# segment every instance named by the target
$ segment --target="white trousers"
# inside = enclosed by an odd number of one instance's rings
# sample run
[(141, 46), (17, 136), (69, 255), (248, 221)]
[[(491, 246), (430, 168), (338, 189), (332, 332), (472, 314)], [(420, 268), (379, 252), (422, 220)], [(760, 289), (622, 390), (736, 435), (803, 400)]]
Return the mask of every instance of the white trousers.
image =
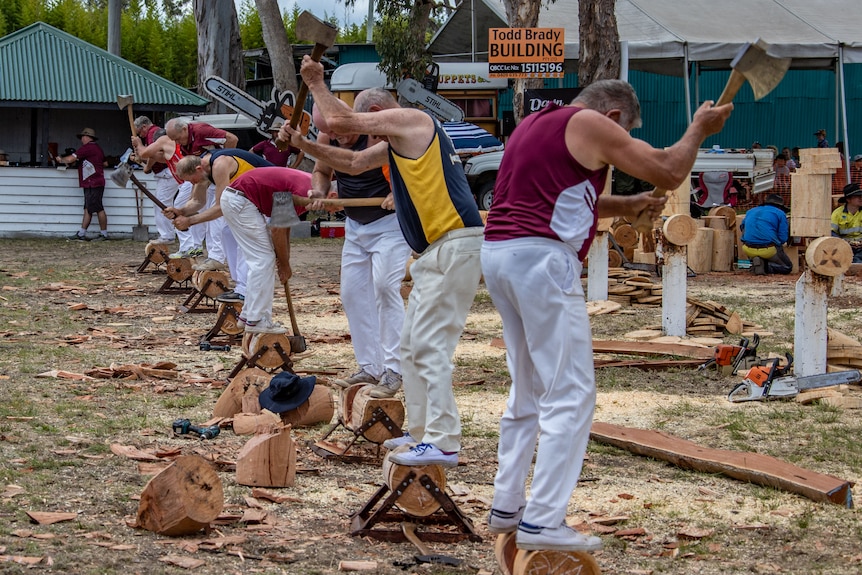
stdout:
[[(179, 250), (185, 252), (202, 247), (206, 229), (206, 224), (192, 225), (187, 231), (175, 230), (180, 243)], [(183, 182), (179, 187), (178, 191), (173, 204), (176, 208), (181, 208), (188, 202), (191, 197), (193, 186), (192, 182)]]
[[(591, 332), (580, 278), (582, 265), (574, 251), (561, 242), (543, 238), (525, 238), (498, 242), (484, 242), (482, 249), (482, 269), (487, 288), (502, 319), (508, 366), (512, 380), (507, 406), (501, 421), (498, 454), (499, 467), (495, 480), (494, 509), (514, 512), (526, 504), (523, 522), (546, 527), (558, 527), (565, 518), (567, 505), (579, 477), (588, 441), (596, 398)], [(526, 501), (526, 483), (536, 448), (530, 501)]]
[[(225, 221), (222, 230), (222, 243), (227, 259), (230, 274), (235, 283), (234, 292), (245, 296), (248, 269), (245, 257), (230, 228)], [(218, 219), (224, 220), (223, 217)]]
[(395, 213), (364, 225), (348, 218), (345, 223), (345, 242), (342, 250), (341, 269), (341, 300), (349, 325), (355, 357), (359, 367), (377, 378), (388, 368), (400, 374), (400, 343), (405, 311), (401, 290), (410, 249), (403, 236)]
[[(172, 206), (179, 187), (179, 184), (168, 169), (165, 169), (159, 173), (154, 175), (155, 185), (155, 197), (167, 206)], [(176, 231), (171, 221), (162, 213), (162, 209), (154, 204), (154, 219), (160, 240), (169, 241), (173, 241), (176, 235)]]
[(237, 194), (226, 191), (221, 194), (220, 204), (223, 212), (223, 216), (245, 258), (248, 270), (245, 299), (241, 316), (251, 322), (257, 322), (265, 318), (271, 318), (274, 295), (275, 277), (275, 255), (265, 218), (253, 203)]
[[(225, 224), (223, 216), (202, 224), (206, 226), (206, 239), (207, 257), (223, 263), (227, 261), (225, 252), (222, 243), (222, 229)], [(212, 207), (215, 203), (215, 185), (211, 184), (207, 190), (207, 200), (204, 210)]]
[(416, 440), (432, 444), (442, 451), (460, 451), (461, 425), (452, 387), (453, 355), (475, 296), (481, 275), (480, 256), (483, 229), (478, 227), (450, 231), (429, 246), (410, 268), (414, 284), (409, 297), (401, 341), (401, 363), (409, 434)]

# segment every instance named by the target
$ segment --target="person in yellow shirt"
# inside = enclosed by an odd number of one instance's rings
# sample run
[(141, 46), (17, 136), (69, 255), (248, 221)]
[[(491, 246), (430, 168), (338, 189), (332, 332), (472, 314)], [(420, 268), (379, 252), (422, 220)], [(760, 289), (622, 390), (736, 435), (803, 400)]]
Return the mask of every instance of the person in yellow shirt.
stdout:
[(862, 186), (858, 183), (850, 183), (843, 188), (843, 197), (837, 201), (843, 205), (834, 210), (831, 216), (831, 229), (833, 237), (839, 237), (846, 240), (853, 250), (853, 263), (862, 263), (862, 208)]

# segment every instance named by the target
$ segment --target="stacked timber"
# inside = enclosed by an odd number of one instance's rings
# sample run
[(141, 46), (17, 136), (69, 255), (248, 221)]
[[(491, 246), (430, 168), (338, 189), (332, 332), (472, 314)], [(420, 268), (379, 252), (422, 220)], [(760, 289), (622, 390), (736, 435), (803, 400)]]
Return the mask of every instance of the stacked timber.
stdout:
[[(834, 329), (827, 327), (827, 372), (835, 372), (853, 369), (862, 369), (862, 343), (855, 339)], [(862, 392), (858, 384), (853, 385), (841, 385), (823, 388), (819, 388), (801, 392), (794, 398), (797, 403), (808, 404), (816, 402), (842, 408), (862, 408)]]
[(815, 148), (800, 150), (801, 167), (791, 174), (791, 188), (790, 235), (800, 237), (822, 237), (831, 235), (832, 189), (832, 174), (842, 166), (839, 152), (833, 148)]
[(725, 334), (743, 335), (750, 334), (759, 329), (758, 325), (742, 320), (738, 314), (715, 302), (698, 300), (694, 298), (687, 298), (686, 315), (686, 333), (690, 336), (723, 338)]
[(654, 283), (649, 272), (619, 268), (609, 268), (608, 275), (608, 300), (619, 303), (623, 306), (631, 306), (635, 304), (656, 305), (661, 305), (662, 291), (661, 283)]

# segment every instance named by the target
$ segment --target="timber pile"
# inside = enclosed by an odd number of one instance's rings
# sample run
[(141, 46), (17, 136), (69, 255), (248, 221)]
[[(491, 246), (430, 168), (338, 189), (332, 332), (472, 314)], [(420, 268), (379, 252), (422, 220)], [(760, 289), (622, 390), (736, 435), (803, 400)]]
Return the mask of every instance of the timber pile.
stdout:
[(634, 304), (661, 305), (662, 295), (662, 284), (653, 282), (649, 272), (619, 268), (609, 268), (608, 275), (608, 299), (624, 306), (630, 306)]
[(724, 336), (725, 332), (736, 335), (749, 333), (760, 328), (760, 326), (742, 320), (738, 314), (715, 302), (698, 300), (694, 298), (687, 298), (686, 321), (686, 334), (702, 337), (713, 337), (720, 338)]
[[(834, 329), (827, 327), (827, 372), (845, 371), (851, 369), (862, 369), (862, 343), (855, 339)], [(841, 385), (832, 387), (815, 389), (799, 393), (795, 399), (798, 403), (807, 404), (815, 402), (823, 403), (837, 407), (856, 409), (862, 408), (862, 396), (859, 385)]]

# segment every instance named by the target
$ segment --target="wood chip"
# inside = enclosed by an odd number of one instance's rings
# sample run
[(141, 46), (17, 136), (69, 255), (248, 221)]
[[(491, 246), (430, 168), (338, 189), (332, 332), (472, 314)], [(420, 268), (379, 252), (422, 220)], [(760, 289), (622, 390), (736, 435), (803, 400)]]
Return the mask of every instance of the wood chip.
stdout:
[(64, 512), (26, 512), (29, 517), (35, 522), (41, 525), (48, 525), (60, 522), (71, 521), (78, 517), (78, 513)]

